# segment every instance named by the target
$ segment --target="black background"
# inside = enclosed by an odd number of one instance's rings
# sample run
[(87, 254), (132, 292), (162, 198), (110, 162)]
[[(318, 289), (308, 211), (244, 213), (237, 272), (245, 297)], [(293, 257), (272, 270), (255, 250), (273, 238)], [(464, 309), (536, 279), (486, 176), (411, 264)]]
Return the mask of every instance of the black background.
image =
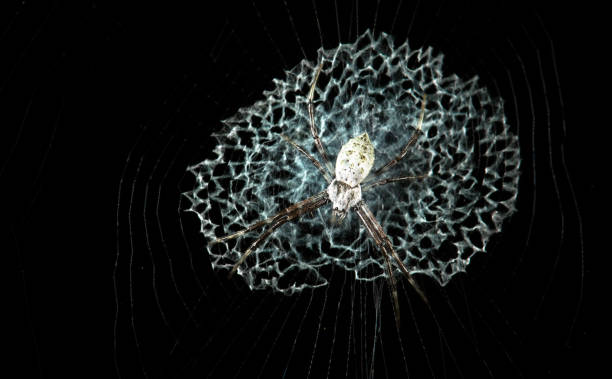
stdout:
[[(0, 86), (2, 219), (8, 222), (2, 233), (4, 265), (9, 269), (9, 300), (4, 307), (11, 318), (3, 322), (8, 360), (17, 377), (96, 376), (142, 376), (144, 364), (150, 377), (188, 376), (195, 371), (175, 369), (184, 366), (180, 357), (167, 358), (168, 334), (160, 323), (160, 336), (143, 337), (141, 354), (129, 337), (129, 318), (124, 313), (131, 282), (125, 268), (130, 249), (145, 249), (146, 240), (129, 236), (142, 236), (146, 227), (155, 230), (154, 212), (143, 201), (148, 177), (154, 192), (149, 199), (173, 202), (171, 207), (160, 207), (165, 240), (172, 248), (183, 243), (177, 221), (177, 193), (189, 189), (192, 183), (182, 175), (185, 166), (200, 161), (212, 147), (207, 137), (220, 120), (256, 100), (273, 79), (304, 58), (282, 1), (256, 5), (262, 19), (257, 16), (251, 3), (219, 2), (215, 7), (141, 3), (119, 4), (84, 2), (77, 6), (59, 1), (42, 4), (10, 3), (0, 14), (1, 71)], [(595, 254), (607, 251), (595, 243), (599, 228), (595, 224), (599, 173), (602, 168), (597, 141), (603, 127), (597, 118), (604, 68), (597, 57), (599, 46), (593, 10), (557, 4), (553, 7), (491, 2), (420, 4), (409, 36), (412, 46), (431, 45), (446, 55), (445, 67), (466, 77), (479, 73), (485, 84), (509, 96), (508, 72), (515, 81), (522, 138), (529, 135), (535, 116), (539, 182), (536, 231), (524, 260), (483, 258), (470, 281), (455, 288), (482, 288), (474, 297), (495, 298), (518, 333), (533, 333), (537, 336), (506, 344), (524, 377), (559, 377), (564, 373), (596, 372), (591, 354), (596, 327), (591, 320), (595, 284), (591, 280)], [(530, 166), (520, 185), (527, 186), (515, 220), (493, 244), (501, 257), (520, 255), (531, 214)], [(310, 60), (321, 43), (311, 2), (289, 3), (301, 44)], [(572, 324), (579, 292), (580, 262), (578, 219), (558, 151), (562, 142), (582, 218), (585, 244), (585, 293), (576, 324)], [(378, 27), (387, 31), (397, 13), (396, 40), (405, 38), (414, 3), (406, 2), (398, 14), (395, 2), (378, 13)], [(564, 197), (559, 201), (550, 182), (546, 123), (547, 107), (539, 84), (544, 76), (551, 104), (553, 164)], [(326, 49), (338, 45), (334, 14), (318, 8)], [(555, 57), (563, 95), (567, 137), (560, 133), (561, 115), (551, 57)], [(360, 4), (360, 31), (372, 26), (376, 6)], [(515, 377), (517, 371), (498, 368), (507, 363), (492, 362), (494, 377)], [(559, 249), (559, 202), (565, 215), (565, 245)], [(185, 234), (193, 236), (198, 228), (197, 220), (185, 216)], [(346, 43), (348, 21), (357, 17), (342, 12), (340, 26)], [(532, 85), (536, 116), (531, 115), (526, 82)], [(157, 322), (139, 319), (138, 326), (153, 331)], [(195, 315), (207, 329), (206, 311), (201, 309)], [(202, 239), (195, 235), (189, 242), (196, 252)], [(513, 312), (528, 314), (525, 328)], [(153, 231), (153, 243), (160, 247), (159, 231)], [(542, 322), (530, 319), (538, 308)], [(501, 317), (484, 314), (484, 319), (500, 321)], [(522, 150), (531, 152), (528, 143), (521, 139)], [(515, 57), (524, 59), (525, 75)], [(551, 37), (555, 49), (553, 54), (545, 29)], [(121, 311), (117, 328), (117, 297)], [(182, 288), (194, 285), (177, 279)], [(151, 311), (143, 305), (140, 315)], [(518, 117), (509, 111), (511, 123)]]

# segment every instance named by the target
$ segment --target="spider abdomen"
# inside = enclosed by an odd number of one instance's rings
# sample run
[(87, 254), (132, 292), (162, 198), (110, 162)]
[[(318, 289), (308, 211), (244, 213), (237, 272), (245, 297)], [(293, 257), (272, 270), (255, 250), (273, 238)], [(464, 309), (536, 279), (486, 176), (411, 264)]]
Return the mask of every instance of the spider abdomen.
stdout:
[(337, 157), (335, 169), (336, 179), (347, 184), (351, 187), (354, 187), (361, 183), (368, 175), (374, 163), (374, 148), (367, 133), (351, 138), (347, 143), (343, 145)]

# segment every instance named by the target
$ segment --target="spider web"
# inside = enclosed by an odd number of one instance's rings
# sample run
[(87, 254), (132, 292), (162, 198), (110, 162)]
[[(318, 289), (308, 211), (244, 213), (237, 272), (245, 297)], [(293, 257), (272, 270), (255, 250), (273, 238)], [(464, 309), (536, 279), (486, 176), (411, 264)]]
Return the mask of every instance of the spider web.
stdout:
[[(581, 238), (598, 234), (588, 213), (601, 215), (601, 203), (592, 193), (601, 174), (592, 133), (585, 133), (586, 127), (606, 124), (595, 118), (592, 84), (600, 86), (591, 53), (602, 49), (588, 46), (587, 29), (567, 25), (581, 18), (576, 4), (529, 8), (519, 4), (391, 1), (255, 1), (245, 5), (224, 0), (216, 9), (173, 4), (85, 2), (77, 8), (65, 2), (6, 2), (0, 28), (1, 175), (4, 254), (9, 280), (4, 340), (8, 353), (5, 372), (19, 372), (22, 377), (77, 377), (92, 371), (101, 377), (298, 378), (434, 377), (442, 378), (595, 376), (594, 336), (601, 330), (583, 309), (583, 281), (591, 278), (588, 255), (591, 239)], [(480, 144), (487, 132), (473, 133), (482, 123), (465, 124), (466, 134), (456, 125), (439, 124), (448, 103), (434, 94), (457, 73), (457, 98), (474, 91), (469, 109), (483, 117), (504, 117), (502, 125), (520, 144), (520, 181), (513, 215), (504, 219), (500, 233), (492, 219), (483, 226), (463, 219), (457, 226), (475, 225), (489, 236), (478, 245), (487, 254), (474, 252), (464, 273), (455, 273), (444, 287), (435, 276), (415, 275), (430, 301), (426, 306), (398, 276), (402, 329), (396, 330), (387, 284), (380, 271), (376, 247), (363, 236), (354, 215), (340, 228), (331, 228), (328, 207), (278, 231), (265, 249), (288, 252), (293, 233), (310, 233), (315, 247), (300, 251), (302, 261), (312, 264), (322, 251), (339, 262), (315, 267), (326, 284), (287, 295), (271, 288), (251, 290), (242, 277), (226, 278), (226, 270), (213, 268), (200, 221), (184, 194), (199, 185), (187, 167), (217, 159), (215, 132), (224, 139), (222, 120), (234, 120), (237, 111), (278, 96), (276, 79), (301, 86), (286, 104), (294, 104), (299, 126), (285, 131), (315, 155), (304, 115), (304, 100), (317, 60), (341, 46), (351, 46), (361, 37), (370, 42), (398, 49), (408, 40), (411, 57), (406, 67), (420, 67), (425, 59), (433, 70), (443, 53), (442, 72), (426, 72), (405, 89), (401, 124), (381, 130), (382, 111), (396, 95), (377, 97), (351, 89), (341, 97), (332, 91), (331, 79), (368, 77), (374, 90), (406, 78), (397, 74), (385, 84), (369, 71), (397, 64), (384, 61), (361, 73), (333, 69), (328, 59), (315, 97), (319, 129), (332, 157), (343, 142), (338, 136), (364, 130), (376, 139), (376, 168), (400, 148), (402, 139), (414, 129), (422, 93), (429, 93), (425, 131), (403, 165), (385, 175), (428, 172), (427, 179), (366, 194), (365, 199), (397, 246), (416, 244), (416, 239), (456, 219), (436, 207), (443, 219), (431, 217), (409, 198), (432, 190), (434, 197), (445, 194), (435, 169), (436, 146), (454, 146), (465, 140), (482, 159), (476, 164), (453, 150), (439, 168), (457, 174), (465, 162), (478, 184), (486, 182), (486, 167), (510, 157), (487, 157)], [(316, 170), (298, 153), (274, 139), (266, 148), (287, 155), (274, 164), (270, 181), (281, 183), (307, 171), (292, 189), (266, 196), (256, 212), (272, 212), (325, 187)], [(456, 257), (435, 255), (433, 243), (399, 252), (414, 271), (440, 268)], [(343, 130), (333, 129), (335, 98), (365, 117)], [(255, 235), (213, 252), (232, 262)], [(300, 283), (318, 284), (313, 278), (291, 274), (278, 283), (281, 289)], [(236, 221), (218, 214), (218, 235)], [(514, 166), (490, 169), (511, 178)], [(487, 206), (479, 186), (475, 210)], [(444, 143), (440, 127), (457, 131)], [(244, 264), (245, 276), (258, 263), (255, 257)], [(244, 161), (238, 150), (226, 162)], [(415, 227), (410, 235), (392, 225)], [(362, 256), (346, 256), (345, 244)], [(268, 123), (284, 117), (273, 112)], [(283, 178), (282, 167), (295, 169)], [(427, 220), (420, 228), (409, 222)], [(287, 70), (303, 76), (286, 77)], [(494, 146), (497, 152), (513, 146)], [(260, 220), (262, 214), (244, 216)], [(461, 228), (453, 236), (464, 238)]]
[[(260, 100), (224, 121), (222, 131), (212, 134), (217, 142), (215, 157), (188, 168), (197, 178), (197, 188), (185, 194), (192, 202), (190, 210), (198, 214), (206, 241), (243, 229), (260, 219), (271, 217), (283, 208), (324, 190), (328, 185), (309, 160), (280, 138), (283, 133), (317, 156), (308, 126), (307, 95), (318, 64), (323, 65), (318, 85), (315, 123), (320, 129), (321, 140), (333, 156), (347, 140), (366, 131), (370, 136), (380, 165), (392, 159), (415, 133), (420, 111), (420, 100), (427, 94), (426, 120), (423, 124), (423, 135), (411, 153), (382, 177), (429, 175), (426, 180), (382, 186), (364, 194), (364, 199), (382, 223), (409, 272), (429, 275), (445, 286), (456, 273), (464, 272), (474, 253), (485, 251), (490, 235), (500, 231), (503, 220), (514, 212), (518, 189), (520, 155), (517, 137), (506, 123), (502, 101), (491, 97), (485, 88), (480, 87), (476, 77), (466, 80), (444, 72), (442, 55), (429, 48), (411, 49), (407, 42), (397, 45), (387, 33), (375, 36), (368, 30), (351, 43), (318, 52), (317, 63), (304, 60), (284, 74)], [(327, 284), (328, 266), (335, 265), (352, 273), (357, 280), (373, 281), (385, 277), (384, 260), (380, 254), (367, 252), (367, 233), (354, 218), (341, 226), (330, 225), (326, 208), (313, 217), (306, 217), (293, 225), (284, 226), (270, 237), (270, 242), (253, 252), (244, 267), (238, 270), (252, 289), (271, 288), (288, 293)], [(241, 238), (238, 242), (206, 247), (214, 269), (231, 269), (254, 238)], [(395, 275), (402, 274), (396, 266)]]
[[(171, 132), (151, 143), (147, 129), (127, 161), (119, 199), (128, 221), (155, 216), (154, 222), (132, 222), (128, 240), (142, 243), (131, 250), (124, 244), (117, 264), (118, 297), (131, 305), (117, 307), (117, 368), (126, 373), (125, 340), (132, 341), (135, 370), (153, 377), (161, 368), (182, 376), (227, 377), (528, 377), (548, 370), (565, 371), (553, 351), (572, 334), (581, 295), (552, 307), (541, 306), (561, 293), (579, 294), (579, 240), (580, 228), (565, 228), (560, 220), (572, 218), (570, 208), (558, 205), (572, 203), (572, 186), (543, 181), (541, 173), (555, 173), (558, 183), (565, 174), (560, 153), (548, 152), (556, 141), (543, 132), (548, 125), (562, 125), (560, 97), (549, 95), (557, 80), (540, 72), (553, 72), (555, 65), (545, 27), (533, 13), (521, 19), (532, 31), (527, 35), (502, 30), (517, 21), (485, 24), (494, 33), (479, 46), (469, 46), (483, 28), (467, 10), (397, 3), (368, 8), (364, 3), (333, 6), (254, 2), (247, 20), (234, 16), (203, 44), (211, 49), (179, 73), (188, 72), (187, 89), (178, 88), (179, 97), (168, 105)], [(411, 290), (400, 280), (401, 330), (396, 330), (379, 256), (352, 215), (341, 228), (330, 226), (328, 207), (283, 227), (243, 265), (240, 278), (227, 281), (226, 273), (258, 233), (209, 249), (206, 245), (212, 237), (243, 227), (324, 189), (326, 184), (312, 164), (280, 139), (279, 132), (289, 136), (317, 157), (309, 133), (305, 100), (317, 62), (325, 61), (315, 97), (317, 125), (331, 158), (348, 137), (367, 130), (376, 150), (377, 168), (398, 151), (414, 130), (424, 92), (429, 96), (423, 135), (402, 164), (385, 176), (428, 174), (427, 180), (383, 187), (363, 196), (396, 247), (427, 293), (431, 309), (416, 301)], [(554, 260), (567, 251), (570, 257), (562, 285), (553, 279)], [(180, 212), (179, 233), (174, 237), (166, 220), (177, 220), (171, 211)], [(521, 142), (521, 188), (517, 194), (519, 138)], [(537, 227), (537, 219), (552, 221), (549, 215), (558, 215), (545, 231)], [(541, 67), (537, 59), (540, 49), (549, 55)], [(153, 297), (147, 301), (142, 291), (153, 288)], [(363, 50), (363, 61), (349, 59)], [(389, 59), (393, 50), (406, 59)], [(547, 98), (552, 117), (546, 121)], [(453, 26), (464, 33), (453, 37)], [(274, 18), (280, 9), (287, 17)], [(164, 212), (166, 202), (176, 206)], [(180, 193), (191, 192), (191, 200)]]
[[(145, 209), (128, 211), (130, 215), (146, 214), (157, 197), (161, 205), (174, 194), (177, 211), (196, 210), (181, 215), (179, 239), (167, 248), (150, 248), (155, 275), (141, 277), (131, 268), (131, 285), (153, 280), (154, 299), (143, 309), (141, 291), (118, 296), (135, 302), (132, 308), (119, 307), (117, 342), (131, 332), (141, 372), (151, 376), (161, 368), (187, 375), (214, 377), (520, 377), (551, 370), (565, 371), (553, 351), (574, 329), (581, 296), (551, 307), (538, 307), (558, 293), (580, 293), (579, 223), (570, 230), (550, 221), (550, 230), (535, 232), (537, 218), (574, 218), (576, 213), (558, 204), (572, 203), (572, 186), (534, 180), (537, 172), (566, 176), (560, 154), (548, 152), (554, 141), (543, 132), (548, 125), (562, 125), (561, 97), (549, 95), (557, 80), (539, 72), (554, 73), (555, 63), (545, 25), (533, 11), (515, 21), (523, 9), (510, 9), (511, 17), (481, 22), (498, 11), (395, 3), (369, 7), (364, 3), (316, 5), (254, 2), (244, 18), (234, 14), (207, 43), (206, 57), (190, 63), (188, 83), (196, 82), (207, 96), (195, 96), (169, 107), (172, 125), (189, 125), (184, 142), (160, 137), (156, 155), (138, 153), (129, 158), (119, 200), (125, 200), (146, 183), (152, 183)], [(315, 96), (317, 125), (331, 158), (348, 137), (367, 130), (376, 150), (377, 168), (397, 152), (415, 128), (423, 93), (429, 94), (423, 134), (402, 165), (387, 173), (385, 177), (427, 173), (428, 179), (365, 194), (365, 199), (399, 251), (426, 291), (431, 308), (414, 301), (413, 292), (400, 280), (401, 331), (397, 331), (378, 254), (352, 215), (341, 228), (331, 227), (327, 207), (282, 228), (239, 269), (243, 278), (226, 279), (227, 271), (259, 232), (208, 249), (210, 238), (241, 228), (324, 189), (326, 184), (312, 164), (279, 138), (283, 132), (316, 156), (309, 133), (305, 100), (317, 62), (325, 60)], [(159, 313), (169, 353), (152, 345), (148, 314)], [(551, 267), (562, 252), (569, 252), (563, 285), (552, 281)], [(164, 221), (150, 225), (145, 236), (170, 241)], [(126, 278), (126, 247), (118, 262), (118, 278)], [(521, 142), (521, 188), (517, 194), (519, 138)], [(137, 164), (142, 156), (153, 158), (147, 171)], [(117, 358), (120, 373), (126, 370), (120, 343)], [(551, 120), (546, 120), (544, 99), (550, 100)], [(539, 66), (538, 52), (546, 51), (546, 61)], [(173, 174), (180, 191), (170, 191)], [(406, 59), (390, 60), (393, 50)], [(363, 61), (349, 59), (362, 50)], [(187, 248), (174, 251), (183, 239)], [(531, 30), (526, 37), (518, 24)], [(467, 267), (468, 275), (456, 275)], [(483, 27), (492, 33), (483, 37)]]

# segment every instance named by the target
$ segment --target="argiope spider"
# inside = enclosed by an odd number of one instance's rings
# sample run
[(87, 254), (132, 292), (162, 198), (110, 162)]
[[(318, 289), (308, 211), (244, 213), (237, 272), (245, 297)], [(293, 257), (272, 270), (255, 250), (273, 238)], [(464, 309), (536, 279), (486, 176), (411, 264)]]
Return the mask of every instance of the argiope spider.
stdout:
[[(286, 223), (315, 210), (331, 201), (333, 206), (332, 220), (340, 222), (346, 217), (349, 210), (353, 209), (384, 257), (388, 280), (391, 292), (396, 323), (399, 329), (400, 316), (396, 280), (393, 274), (392, 261), (393, 260), (422, 299), (427, 302), (425, 295), (418, 286), (394, 249), (389, 238), (362, 198), (362, 190), (361, 185), (368, 176), (374, 164), (374, 148), (366, 132), (352, 138), (342, 146), (336, 160), (334, 180), (330, 179), (330, 164), (328, 156), (319, 136), (314, 120), (314, 93), (322, 68), (321, 63), (317, 70), (308, 95), (308, 110), (310, 121), (310, 129), (315, 145), (325, 164), (325, 167), (314, 157), (287, 136), (281, 136), (302, 154), (307, 157), (322, 174), (329, 185), (326, 190), (306, 199), (291, 205), (273, 216), (255, 223), (239, 231), (215, 239), (209, 243), (213, 244), (236, 238), (266, 225), (270, 225), (249, 247), (235, 264), (228, 275), (230, 279), (245, 259), (277, 229)], [(416, 141), (420, 133), (424, 117), (426, 98), (424, 94), (421, 104), (421, 112), (416, 130), (399, 154), (373, 173), (374, 178), (393, 166), (405, 157), (409, 149)], [(364, 183), (363, 192), (368, 191), (377, 186), (395, 182), (414, 180), (426, 177), (427, 175), (395, 177)]]

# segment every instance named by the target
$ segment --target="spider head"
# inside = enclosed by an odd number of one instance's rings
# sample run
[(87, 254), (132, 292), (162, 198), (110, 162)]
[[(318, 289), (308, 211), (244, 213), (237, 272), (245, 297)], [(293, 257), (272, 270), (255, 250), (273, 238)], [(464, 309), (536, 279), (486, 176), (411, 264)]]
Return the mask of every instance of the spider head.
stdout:
[(334, 179), (327, 189), (327, 193), (332, 204), (333, 211), (332, 216), (332, 223), (341, 223), (346, 216), (350, 208), (358, 204), (361, 199), (361, 188), (359, 184), (353, 187), (344, 182)]
[(344, 220), (348, 212), (334, 209), (333, 208), (332, 213), (331, 224), (336, 225), (340, 225)]

